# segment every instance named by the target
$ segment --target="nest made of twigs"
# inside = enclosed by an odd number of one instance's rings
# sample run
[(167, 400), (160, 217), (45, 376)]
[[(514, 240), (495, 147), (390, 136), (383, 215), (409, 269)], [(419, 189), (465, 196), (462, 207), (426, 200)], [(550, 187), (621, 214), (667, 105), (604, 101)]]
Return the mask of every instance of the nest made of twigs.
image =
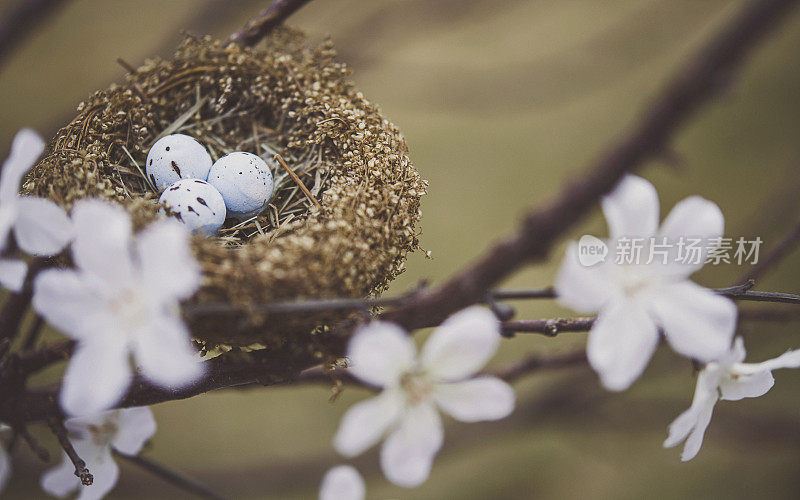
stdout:
[[(260, 50), (188, 36), (171, 60), (151, 60), (128, 75), (127, 82), (96, 93), (78, 107), (78, 116), (56, 134), (46, 154), (23, 187), (26, 192), (46, 197), (69, 209), (77, 198), (102, 197), (125, 205), (138, 227), (158, 216), (157, 196), (142, 173), (148, 148), (158, 137), (175, 132), (191, 135), (205, 145), (214, 159), (234, 150), (252, 151), (270, 161), (279, 153), (311, 194), (307, 195), (281, 167), (275, 168), (276, 191), (268, 209), (248, 221), (227, 221), (217, 238), (193, 237), (193, 248), (205, 274), (202, 288), (189, 302), (193, 314), (184, 315), (194, 336), (211, 345), (282, 345), (313, 346), (316, 332), (343, 318), (342, 313), (263, 315), (252, 306), (276, 301), (326, 297), (362, 297), (382, 291), (401, 270), (407, 253), (418, 247), (419, 202), (427, 186), (409, 160), (406, 143), (398, 130), (347, 81), (348, 69), (337, 61), (330, 41), (314, 46), (298, 31), (282, 28), (275, 31)], [(203, 306), (240, 306), (240, 311), (203, 314)]]

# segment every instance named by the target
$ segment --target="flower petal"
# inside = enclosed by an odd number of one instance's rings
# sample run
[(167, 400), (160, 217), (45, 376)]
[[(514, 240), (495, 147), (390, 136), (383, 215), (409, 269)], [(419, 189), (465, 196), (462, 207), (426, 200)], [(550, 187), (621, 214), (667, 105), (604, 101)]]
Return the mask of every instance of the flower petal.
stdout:
[(385, 433), (400, 417), (404, 407), (404, 395), (397, 389), (387, 389), (377, 396), (358, 403), (352, 406), (343, 416), (333, 442), (334, 447), (338, 453), (346, 457), (353, 457), (359, 455), (379, 441)]
[(597, 320), (590, 331), (587, 343), (587, 356), (592, 367), (599, 375), (604, 386), (609, 390), (618, 391), (627, 389), (643, 372), (657, 346), (659, 339), (657, 327), (641, 306), (635, 303), (626, 301), (619, 301), (600, 312)]
[(106, 496), (114, 487), (118, 481), (119, 473), (119, 469), (111, 454), (110, 450), (108, 446), (98, 446), (90, 440), (83, 440), (72, 443), (78, 455), (86, 461), (86, 466), (92, 474), (94, 479), (91, 486), (80, 486), (80, 493), (77, 500), (99, 500)]
[(614, 295), (612, 287), (613, 282), (608, 275), (609, 266), (611, 261), (600, 263), (590, 267), (584, 266), (580, 263), (578, 256), (578, 246), (572, 242), (567, 249), (564, 259), (557, 274), (554, 286), (557, 296), (558, 303), (563, 306), (574, 310), (580, 313), (588, 313), (595, 312), (601, 309), (603, 305), (610, 301)]
[(716, 394), (715, 397), (707, 401), (703, 405), (698, 408), (696, 422), (687, 439), (680, 459), (685, 462), (694, 458), (700, 450), (703, 440), (705, 432), (710, 422), (716, 401)]
[(204, 373), (204, 367), (197, 352), (192, 346), (189, 333), (182, 321), (178, 318), (165, 314), (153, 313), (147, 323), (136, 331), (132, 337), (133, 347), (136, 363), (141, 369), (144, 376), (155, 384), (167, 388), (178, 388), (187, 386), (197, 381)]
[(726, 400), (734, 401), (746, 398), (760, 397), (768, 392), (774, 384), (774, 379), (770, 371), (762, 371), (748, 375), (740, 375), (735, 379), (728, 377), (722, 379), (720, 385), (721, 399)]
[(0, 204), (13, 203), (19, 190), (21, 181), (25, 174), (32, 168), (44, 149), (45, 144), (42, 138), (32, 129), (23, 128), (14, 137), (9, 155), (3, 164), (0, 174)]
[(674, 420), (669, 427), (668, 437), (664, 443), (664, 447), (673, 447), (685, 440), (697, 424), (701, 409), (711, 404), (712, 406), (716, 403), (717, 397), (717, 387), (718, 377), (712, 374), (707, 370), (702, 370), (699, 374), (691, 406)]
[(136, 407), (126, 409), (118, 410), (118, 430), (111, 443), (114, 448), (120, 453), (127, 455), (135, 455), (139, 453), (144, 445), (156, 432), (156, 423), (151, 410), (149, 407)]
[(16, 241), (22, 250), (33, 255), (49, 256), (59, 253), (73, 237), (72, 223), (63, 208), (52, 201), (37, 197), (26, 196), (19, 198), (18, 205), (19, 212), (14, 227)]
[[(33, 303), (34, 309), (50, 324), (69, 336), (78, 339), (92, 338), (98, 335), (113, 335), (116, 328), (114, 319), (104, 316), (105, 305), (104, 301), (90, 286), (84, 276), (72, 270), (49, 269), (39, 273), (34, 282), (34, 290)], [(103, 323), (110, 330), (103, 329)]]
[(680, 281), (660, 287), (651, 296), (649, 307), (673, 349), (682, 355), (702, 361), (708, 361), (720, 358), (730, 350), (737, 319), (737, 308), (731, 300), (689, 281)]
[(17, 292), (22, 289), (27, 273), (28, 266), (24, 261), (13, 259), (0, 259), (0, 286), (12, 292)]
[(140, 261), (143, 279), (153, 294), (165, 300), (183, 299), (192, 295), (200, 285), (202, 278), (200, 268), (191, 252), (190, 243), (190, 236), (185, 226), (174, 220), (166, 220), (152, 224), (139, 233), (137, 241), (138, 255)]
[(329, 470), (325, 475), (322, 482), (319, 495), (319, 500), (364, 500), (366, 493), (366, 487), (363, 479), (356, 469), (349, 465), (340, 465)]
[(515, 397), (514, 392), (510, 385), (496, 377), (485, 376), (460, 382), (436, 384), (433, 397), (441, 409), (454, 418), (463, 422), (473, 422), (497, 420), (504, 418), (513, 411), (515, 404)]
[(356, 331), (349, 343), (347, 356), (350, 362), (349, 372), (363, 381), (379, 387), (388, 387), (398, 385), (401, 374), (414, 366), (416, 354), (416, 348), (412, 338), (401, 328), (394, 324), (386, 322), (372, 322)]
[(746, 357), (746, 351), (744, 346), (744, 342), (743, 337), (739, 336), (734, 339), (733, 346), (728, 354), (720, 358), (721, 364), (729, 364), (742, 363)]
[(473, 306), (456, 313), (448, 318), (430, 335), (421, 351), (420, 364), (436, 379), (443, 381), (454, 381), (463, 379), (474, 374), (484, 366), (494, 355), (501, 339), (498, 320), (492, 312), (482, 307)]
[(422, 403), (409, 408), (398, 428), (389, 435), (382, 447), (380, 457), (381, 466), (385, 476), (391, 482), (397, 485), (409, 488), (418, 486), (428, 478), (433, 461), (443, 442), (443, 426), (437, 411), (431, 404)]
[(78, 489), (81, 485), (80, 480), (74, 474), (75, 468), (68, 456), (64, 454), (61, 464), (45, 472), (40, 479), (40, 484), (43, 490), (51, 495), (61, 498)]
[(754, 373), (761, 371), (769, 371), (784, 368), (800, 368), (800, 350), (791, 350), (775, 358), (759, 363), (741, 363), (736, 366), (738, 372), (745, 374)]
[(611, 239), (615, 240), (622, 237), (650, 237), (654, 235), (658, 228), (660, 209), (658, 195), (654, 186), (648, 181), (640, 177), (632, 175), (626, 175), (611, 193), (603, 197), (601, 204), (608, 225)]
[(133, 271), (133, 266), (130, 249), (132, 228), (130, 217), (122, 207), (97, 199), (77, 200), (72, 211), (72, 217), (75, 233), (75, 240), (72, 246), (73, 258), (78, 268), (92, 274), (115, 289), (130, 282)]
[(127, 348), (123, 340), (108, 334), (78, 345), (65, 372), (60, 395), (61, 406), (70, 415), (86, 415), (107, 410), (122, 399), (131, 381), (131, 373)]
[[(711, 249), (708, 244), (711, 239), (721, 237), (724, 233), (724, 216), (717, 204), (698, 196), (693, 196), (685, 199), (676, 204), (663, 223), (658, 233), (659, 242), (663, 242), (663, 237), (670, 246), (670, 257), (664, 272), (677, 276), (687, 277), (704, 266), (707, 255)], [(689, 243), (690, 239), (699, 240), (698, 254), (691, 259), (687, 258), (682, 261), (678, 257), (678, 248), (682, 240), (685, 245)]]

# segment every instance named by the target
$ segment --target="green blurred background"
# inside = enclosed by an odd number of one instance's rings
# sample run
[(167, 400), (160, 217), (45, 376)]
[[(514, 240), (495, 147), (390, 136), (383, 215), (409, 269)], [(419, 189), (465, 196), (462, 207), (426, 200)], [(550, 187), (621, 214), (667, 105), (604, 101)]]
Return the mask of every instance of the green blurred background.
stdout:
[[(315, 0), (290, 20), (318, 39), (330, 34), (360, 87), (406, 135), (415, 164), (431, 184), (424, 208), (422, 243), (434, 259), (415, 254), (392, 290), (400, 293), (424, 277), (439, 281), (478, 255), (490, 242), (514, 229), (524, 209), (554, 194), (566, 179), (576, 177), (605, 144), (620, 134), (684, 59), (736, 11), (742, 2), (713, 0)], [(606, 394), (588, 368), (532, 375), (518, 384), (518, 408), (511, 418), (497, 423), (467, 424), (447, 421), (446, 441), (428, 482), (414, 491), (393, 487), (380, 475), (375, 449), (354, 462), (368, 480), (368, 498), (485, 498), (796, 497), (800, 482), (800, 372), (780, 371), (775, 388), (761, 399), (719, 403), (700, 455), (688, 464), (679, 462), (680, 449), (662, 450), (667, 425), (690, 404), (694, 382), (690, 365), (662, 347), (642, 379), (626, 394)], [(664, 214), (678, 199), (697, 193), (718, 203), (726, 215), (728, 236), (762, 237), (769, 246), (800, 215), (800, 16), (795, 15), (758, 50), (731, 91), (695, 118), (676, 140), (677, 165), (653, 163), (641, 172), (659, 187)], [(368, 393), (349, 389), (332, 405), (327, 387), (307, 387), (220, 392), (154, 407), (160, 430), (145, 454), (197, 477), (231, 498), (314, 498), (323, 472), (341, 462), (329, 445), (342, 412)], [(184, 30), (226, 36), (269, 2), (265, 0), (77, 0), (69, 2), (0, 66), (0, 94), (4, 103), (0, 134), (0, 150), (5, 152), (16, 129), (28, 125), (47, 135), (71, 118), (76, 105), (93, 91), (123, 78), (118, 56), (137, 66), (147, 57), (170, 54)], [(797, 324), (743, 323), (752, 360), (761, 360), (800, 345)], [(125, 463), (114, 498), (185, 498), (185, 493)], [(555, 339), (523, 335), (503, 343), (497, 364), (534, 352), (563, 352), (583, 344), (585, 334), (566, 334)], [(21, 444), (16, 450), (14, 475), (6, 494), (13, 497), (42, 497), (37, 478), (45, 468)], [(758, 284), (761, 289), (799, 292), (796, 252)], [(550, 285), (564, 244), (547, 264), (525, 269), (506, 284), (513, 287)], [(745, 270), (733, 265), (704, 270), (697, 279), (708, 286), (729, 286)], [(572, 314), (549, 302), (518, 304), (519, 318), (538, 318)], [(606, 234), (602, 218), (596, 212), (573, 234)]]

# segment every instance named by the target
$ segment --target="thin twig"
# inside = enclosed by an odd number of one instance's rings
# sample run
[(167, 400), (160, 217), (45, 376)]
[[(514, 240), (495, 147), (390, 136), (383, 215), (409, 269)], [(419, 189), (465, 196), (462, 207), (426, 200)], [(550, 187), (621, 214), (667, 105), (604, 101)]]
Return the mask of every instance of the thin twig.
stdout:
[(322, 210), (322, 206), (304, 184), (300, 179), (288, 166), (280, 155), (276, 154), (273, 159), (277, 160), (286, 171), (292, 179), (303, 192), (306, 196), (318, 209)]
[(42, 461), (46, 463), (50, 461), (50, 453), (29, 433), (24, 425), (22, 425), (14, 429), (14, 430), (26, 443), (32, 452)]
[(430, 290), (411, 303), (385, 314), (384, 318), (398, 323), (410, 329), (433, 322), (439, 322), (454, 312), (483, 299), (487, 291), (525, 264), (545, 259), (556, 241), (587, 214), (603, 195), (611, 191), (625, 174), (636, 169), (647, 160), (656, 157), (668, 148), (670, 141), (683, 124), (714, 97), (726, 89), (745, 58), (770, 31), (776, 28), (798, 2), (794, 0), (750, 0), (684, 67), (650, 105), (631, 131), (616, 142), (583, 174), (550, 203), (528, 215), (518, 233), (496, 244), (470, 265), (437, 288)]
[(590, 330), (596, 319), (595, 317), (586, 317), (584, 318), (556, 318), (550, 319), (528, 320), (507, 321), (502, 324), (502, 331), (504, 336), (511, 337), (518, 333), (538, 333), (552, 337), (565, 332), (585, 332)]
[[(584, 348), (563, 354), (547, 355), (538, 354), (530, 356), (506, 366), (480, 373), (479, 375), (495, 376), (509, 382), (514, 382), (524, 375), (545, 369), (558, 369), (578, 365), (586, 364), (587, 360)], [(374, 390), (381, 389), (366, 383), (354, 377), (346, 369), (338, 369), (330, 370), (320, 367), (315, 367), (304, 372), (297, 378), (296, 383), (317, 384), (337, 384), (354, 385)]]
[(749, 290), (751, 291), (735, 292), (727, 294), (723, 294), (734, 300), (743, 301), (768, 302), (775, 303), (800, 304), (800, 295), (787, 293), (769, 292), (755, 291)]
[[(368, 310), (375, 307), (402, 307), (406, 304), (414, 303), (418, 295), (425, 292), (421, 290), (416, 290), (408, 294), (374, 298), (343, 298), (303, 299), (291, 301), (281, 301), (259, 304), (251, 304), (246, 307), (247, 311), (266, 314), (282, 314), (342, 310)], [(757, 291), (750, 290), (752, 283), (711, 290), (735, 300), (785, 303), (800, 304), (800, 296), (789, 293)], [(478, 303), (488, 303), (501, 300), (555, 299), (556, 295), (553, 287), (541, 288), (490, 291), (486, 296), (473, 302)], [(198, 316), (224, 314), (239, 314), (245, 311), (244, 307), (225, 302), (209, 302), (211, 303), (193, 304), (184, 307), (184, 313), (190, 316)], [(435, 322), (425, 322), (417, 327), (436, 326)], [(387, 317), (394, 315), (390, 312), (383, 315)]]
[(44, 320), (40, 315), (36, 314), (23, 338), (22, 349), (25, 350), (29, 350), (34, 348), (39, 338), (45, 324)]
[(27, 274), (21, 290), (9, 296), (0, 313), (0, 338), (8, 338), (12, 340), (16, 337), (22, 322), (29, 307), (32, 297), (32, 282), (36, 275), (47, 265), (45, 259), (39, 258), (34, 258), (29, 266)]
[(190, 477), (170, 469), (164, 465), (157, 462), (152, 459), (138, 455), (127, 455), (113, 450), (115, 456), (133, 464), (161, 478), (167, 482), (183, 490), (202, 498), (217, 500), (221, 500), (225, 498), (213, 491), (209, 487)]
[(254, 46), (263, 38), (286, 19), (310, 0), (274, 0), (272, 4), (268, 7), (259, 12), (257, 16), (249, 21), (242, 29), (230, 36), (228, 42), (244, 46)]
[(93, 476), (87, 468), (84, 460), (80, 458), (69, 440), (67, 431), (64, 426), (62, 420), (55, 417), (48, 419), (48, 424), (51, 430), (58, 440), (62, 448), (75, 467), (75, 476), (79, 478), (81, 482), (84, 486), (90, 486), (93, 482)]

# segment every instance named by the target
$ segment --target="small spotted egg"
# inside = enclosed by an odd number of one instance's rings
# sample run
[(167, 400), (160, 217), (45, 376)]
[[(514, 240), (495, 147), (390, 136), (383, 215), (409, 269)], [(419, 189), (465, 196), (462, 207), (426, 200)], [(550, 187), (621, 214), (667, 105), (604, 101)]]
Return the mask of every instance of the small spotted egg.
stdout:
[(146, 175), (155, 188), (160, 191), (181, 179), (197, 179), (206, 180), (212, 164), (212, 159), (204, 147), (196, 140), (189, 136), (181, 134), (172, 134), (161, 138), (151, 147), (146, 160)]
[(243, 220), (258, 214), (268, 205), (273, 193), (273, 178), (269, 167), (263, 159), (255, 154), (244, 152), (235, 152), (222, 157), (213, 164), (208, 176), (208, 182), (219, 190), (225, 202), (229, 216)]
[(226, 218), (226, 207), (222, 196), (215, 188), (205, 181), (197, 179), (182, 179), (169, 186), (162, 194), (158, 201), (169, 209), (173, 216), (185, 225), (192, 231), (212, 235), (216, 233), (222, 226)]

